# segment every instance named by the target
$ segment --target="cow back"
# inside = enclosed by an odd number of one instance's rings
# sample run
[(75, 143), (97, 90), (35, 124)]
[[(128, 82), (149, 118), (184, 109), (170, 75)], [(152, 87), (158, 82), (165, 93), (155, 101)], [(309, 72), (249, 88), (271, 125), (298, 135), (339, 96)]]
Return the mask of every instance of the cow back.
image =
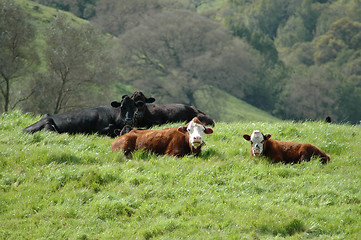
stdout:
[(187, 138), (187, 134), (183, 134), (177, 131), (178, 128), (168, 128), (164, 129), (140, 130), (133, 130), (126, 134), (116, 139), (112, 144), (112, 151), (123, 150), (126, 154), (136, 150), (143, 150), (155, 153), (161, 155), (166, 154), (176, 156), (183, 156), (191, 152)]
[(263, 155), (269, 157), (275, 162), (294, 163), (298, 163), (304, 161), (308, 161), (314, 156), (320, 157), (322, 162), (324, 163), (330, 160), (329, 156), (325, 152), (313, 145), (308, 143), (288, 142), (284, 142), (271, 139), (265, 141), (264, 147), (264, 151)]

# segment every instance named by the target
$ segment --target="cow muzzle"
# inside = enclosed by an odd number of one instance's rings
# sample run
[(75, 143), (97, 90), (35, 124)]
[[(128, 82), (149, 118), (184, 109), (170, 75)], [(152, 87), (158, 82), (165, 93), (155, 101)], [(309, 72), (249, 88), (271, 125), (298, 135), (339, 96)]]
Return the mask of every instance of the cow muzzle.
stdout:
[(193, 147), (197, 148), (203, 144), (203, 141), (201, 136), (197, 136), (195, 138), (194, 136), (191, 140), (191, 143)]
[(138, 111), (138, 112), (135, 113), (134, 116), (135, 119), (139, 119), (143, 118), (144, 114), (143, 113)]
[(130, 118), (126, 118), (124, 122), (125, 122), (125, 126), (126, 125), (132, 126), (133, 124), (133, 119)]
[(254, 147), (256, 148), (252, 148), (253, 155), (256, 156), (260, 156), (262, 152), (262, 150), (258, 147)]

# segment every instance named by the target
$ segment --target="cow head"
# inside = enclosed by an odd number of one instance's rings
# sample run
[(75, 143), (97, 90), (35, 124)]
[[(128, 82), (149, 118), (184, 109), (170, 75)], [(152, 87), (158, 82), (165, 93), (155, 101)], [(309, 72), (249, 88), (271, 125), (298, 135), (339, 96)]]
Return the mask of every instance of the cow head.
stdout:
[(120, 102), (116, 101), (111, 102), (111, 106), (115, 108), (119, 108), (120, 107), (121, 116), (120, 116), (125, 125), (133, 125), (133, 120), (134, 114), (136, 110), (135, 102), (127, 95), (123, 95), (125, 96), (122, 96), (122, 100)]
[(137, 109), (136, 110), (134, 116), (137, 119), (143, 118), (144, 117), (144, 113), (146, 110), (146, 103), (153, 103), (155, 100), (155, 98), (151, 97), (147, 98), (141, 91), (135, 91), (131, 96), (131, 97), (134, 101)]
[(193, 146), (196, 149), (204, 144), (203, 139), (203, 134), (212, 134), (213, 130), (210, 128), (205, 127), (201, 121), (196, 117), (195, 117), (185, 126), (179, 127), (178, 130), (180, 132), (186, 134), (188, 133), (189, 137), (189, 144)]
[(264, 135), (263, 133), (258, 130), (254, 130), (250, 137), (248, 134), (243, 135), (243, 137), (244, 139), (251, 142), (251, 147), (252, 155), (254, 156), (258, 156), (262, 154), (264, 150), (264, 144), (269, 138), (270, 140), (271, 135), (269, 134)]

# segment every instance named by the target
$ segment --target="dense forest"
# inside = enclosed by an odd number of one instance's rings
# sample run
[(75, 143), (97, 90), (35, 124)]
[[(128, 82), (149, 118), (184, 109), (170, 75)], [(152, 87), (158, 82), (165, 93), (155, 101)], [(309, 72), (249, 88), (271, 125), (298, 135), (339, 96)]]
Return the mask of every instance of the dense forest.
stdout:
[[(330, 115), (334, 121), (356, 123), (361, 119), (361, 24), (361, 0), (233, 0), (184, 0), (180, 1), (164, 0), (33, 0), (30, 10), (23, 7), (31, 1), (24, 0), (0, 0), (0, 112), (6, 112), (16, 108), (35, 113), (55, 113), (111, 101), (121, 93), (130, 93), (135, 89), (143, 90), (146, 94), (156, 97), (158, 102), (178, 102), (198, 106), (196, 93), (203, 90), (213, 104), (203, 111), (212, 112), (217, 120), (223, 120), (215, 113), (224, 106), (217, 105), (215, 89), (242, 100), (279, 118), (299, 120), (309, 119), (318, 120)], [(75, 20), (74, 15), (84, 20)]]

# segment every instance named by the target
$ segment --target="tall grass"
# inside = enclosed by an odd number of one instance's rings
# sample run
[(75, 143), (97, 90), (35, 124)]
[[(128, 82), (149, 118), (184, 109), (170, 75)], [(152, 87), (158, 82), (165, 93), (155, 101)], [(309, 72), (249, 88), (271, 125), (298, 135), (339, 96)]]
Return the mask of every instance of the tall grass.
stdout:
[[(179, 238), (202, 239), (357, 239), (361, 234), (361, 168), (360, 159), (361, 129), (355, 126), (327, 124), (320, 122), (295, 123), (291, 122), (263, 123), (216, 123), (213, 134), (206, 136), (203, 152), (199, 157), (189, 156), (181, 158), (158, 156), (140, 151), (136, 152), (131, 160), (127, 159), (120, 153), (111, 153), (110, 144), (114, 140), (106, 137), (60, 134), (48, 132), (39, 132), (32, 135), (23, 133), (21, 129), (40, 118), (14, 111), (0, 118), (0, 239), (166, 239)], [(326, 151), (331, 157), (331, 163), (324, 165), (316, 160), (293, 165), (274, 164), (265, 158), (251, 158), (248, 154), (250, 144), (241, 137), (245, 133), (250, 133), (256, 129), (272, 134), (272, 138), (279, 140), (309, 142)]]

